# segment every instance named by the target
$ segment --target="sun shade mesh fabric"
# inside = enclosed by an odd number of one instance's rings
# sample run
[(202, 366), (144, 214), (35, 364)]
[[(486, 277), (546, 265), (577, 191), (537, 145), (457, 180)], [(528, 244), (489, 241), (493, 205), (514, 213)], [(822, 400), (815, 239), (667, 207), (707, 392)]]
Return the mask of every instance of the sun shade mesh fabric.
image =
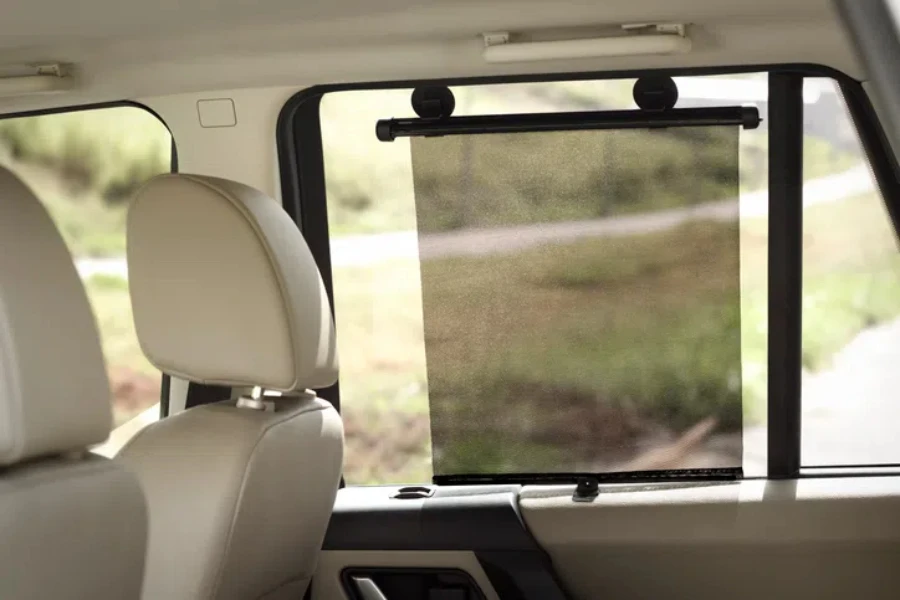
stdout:
[(434, 475), (609, 472), (696, 468), (741, 468), (742, 430), (738, 192), (738, 130), (735, 126), (673, 129), (474, 135), (411, 139), (419, 239)]

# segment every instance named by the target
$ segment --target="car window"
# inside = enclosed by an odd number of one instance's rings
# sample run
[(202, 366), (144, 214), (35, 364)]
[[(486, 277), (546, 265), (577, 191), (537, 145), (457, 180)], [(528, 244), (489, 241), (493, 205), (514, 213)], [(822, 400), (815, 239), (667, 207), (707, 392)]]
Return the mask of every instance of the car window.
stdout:
[(170, 171), (172, 142), (166, 126), (147, 110), (133, 105), (0, 119), (0, 163), (23, 179), (45, 205), (67, 243), (85, 287), (97, 321), (110, 381), (115, 426), (121, 425), (159, 403), (161, 375), (146, 359), (139, 347), (133, 326), (125, 257), (125, 216), (129, 197), (135, 188), (154, 175)]
[(804, 188), (803, 241), (803, 297), (802, 464), (807, 467), (840, 466), (900, 463), (900, 439), (895, 432), (900, 412), (896, 391), (900, 382), (896, 366), (900, 360), (900, 260), (896, 237), (883, 199), (873, 177), (844, 100), (834, 82), (827, 79), (807, 79), (804, 91), (821, 99), (812, 110), (808, 109), (804, 124), (806, 138), (821, 140), (832, 149), (827, 153), (805, 156), (804, 169), (826, 169), (834, 174)]
[[(544, 471), (585, 465), (563, 461), (558, 439), (587, 428), (582, 439), (611, 440), (604, 448), (591, 447), (593, 466), (657, 469), (698, 468), (736, 464), (749, 473), (765, 473), (766, 306), (766, 230), (767, 132), (765, 126), (735, 135), (735, 187), (719, 186), (722, 176), (684, 173), (694, 186), (673, 192), (662, 188), (620, 189), (614, 196), (632, 200), (593, 215), (579, 210), (577, 198), (554, 214), (526, 215), (522, 208), (497, 209), (500, 185), (521, 185), (502, 173), (482, 173), (454, 143), (418, 157), (409, 140), (380, 143), (371, 132), (376, 119), (409, 115), (410, 89), (339, 92), (322, 97), (321, 112), (335, 310), (341, 359), (341, 409), (346, 429), (345, 479), (349, 484), (429, 481), (447, 450), (434, 440), (435, 424), (447, 426), (449, 412), (468, 405), (455, 425), (469, 441), (453, 449), (455, 459), (470, 470), (487, 471), (518, 467), (496, 453), (497, 429), (517, 433), (503, 438), (506, 448), (518, 438), (518, 450)], [(489, 366), (491, 353), (473, 350), (477, 343), (491, 349), (523, 315), (512, 316), (510, 323), (483, 323), (482, 337), (467, 350), (452, 355), (466, 362), (460, 369), (437, 372), (434, 365), (448, 362), (433, 341), (453, 334), (452, 322), (465, 323), (466, 302), (485, 289), (479, 282), (494, 268), (535, 281), (553, 280), (544, 287), (568, 290), (570, 297), (554, 298), (543, 316), (520, 322), (540, 337), (559, 339), (536, 354), (529, 354), (526, 331), (501, 366)], [(489, 266), (474, 246), (500, 243), (489, 228), (510, 223), (592, 221), (638, 214), (650, 222), (684, 203), (733, 205), (733, 220), (724, 223), (699, 215), (683, 228), (600, 241), (581, 240), (569, 249), (531, 250)], [(632, 80), (454, 87), (458, 107), (453, 115), (633, 108)], [(767, 84), (765, 73), (732, 76), (679, 78), (679, 107), (757, 105), (765, 119)], [(720, 298), (707, 310), (686, 311), (663, 327), (659, 306), (641, 312), (630, 309), (640, 289), (662, 291), (659, 272), (675, 277), (711, 281), (720, 272), (723, 287), (685, 286), (705, 298)], [(593, 314), (597, 328), (617, 304), (622, 324), (619, 341), (585, 334), (581, 344), (572, 301), (616, 284), (609, 271), (629, 262), (633, 270), (620, 274), (629, 286), (606, 307), (591, 300), (583, 309)], [(457, 200), (446, 197), (424, 213), (417, 204), (437, 176), (463, 181), (468, 176), (482, 188), (497, 180), (479, 215), (465, 214), (472, 207), (447, 208)], [(510, 376), (525, 382), (536, 372), (543, 381), (539, 394), (523, 388), (535, 401), (516, 403)], [(484, 368), (493, 387), (471, 395), (464, 385), (474, 364)], [(718, 157), (727, 146), (672, 144), (670, 150), (685, 156), (706, 149)], [(639, 164), (640, 142), (606, 137), (608, 148), (637, 147), (624, 161)], [(441, 378), (441, 395), (457, 387), (457, 395), (435, 413), (435, 378)], [(656, 342), (658, 353), (644, 355), (628, 336), (647, 331), (644, 343)], [(429, 327), (429, 307), (452, 311), (453, 317)], [(471, 150), (469, 158), (502, 151), (500, 144)], [(455, 249), (439, 273), (431, 256)], [(489, 401), (507, 408), (487, 414), (473, 408)], [(455, 294), (461, 299), (450, 306), (428, 301)], [(687, 165), (659, 168), (673, 180)], [(694, 345), (692, 356), (658, 343), (666, 338), (674, 349)], [(508, 296), (521, 298), (519, 283), (509, 285)], [(809, 152), (827, 152), (825, 145), (810, 141)], [(525, 430), (534, 432), (527, 447), (520, 441)], [(721, 357), (732, 356), (735, 368), (727, 368)], [(703, 323), (718, 323), (702, 335)], [(540, 170), (539, 160), (522, 168)], [(694, 249), (679, 256), (674, 248)], [(449, 173), (435, 175), (442, 163)], [(808, 177), (825, 175), (813, 168)], [(615, 399), (604, 404), (600, 393)]]
[[(347, 431), (345, 477), (348, 484), (422, 482), (440, 473), (449, 453), (477, 474), (517, 471), (506, 454), (520, 452), (543, 472), (572, 468), (572, 448), (558, 445), (559, 436), (579, 437), (579, 428), (589, 428), (593, 462), (574, 463), (592, 473), (618, 463), (609, 438), (631, 449), (630, 460), (640, 466), (683, 469), (738, 462), (745, 475), (767, 475), (768, 213), (768, 144), (768, 74), (678, 77), (679, 107), (738, 105), (758, 107), (762, 126), (740, 132), (738, 153), (739, 369), (728, 379), (721, 368), (729, 330), (703, 340), (689, 360), (665, 345), (642, 345), (652, 357), (633, 355), (612, 338), (599, 338), (590, 329), (617, 312), (595, 302), (592, 317), (576, 316), (583, 337), (563, 332), (578, 304), (557, 296), (547, 301), (539, 321), (520, 313), (529, 298), (509, 288), (510, 318), (484, 319), (476, 301), (515, 281), (556, 273), (555, 289), (580, 290), (612, 286), (609, 269), (625, 270), (637, 289), (658, 293), (647, 259), (648, 236), (635, 235), (610, 248), (557, 251), (563, 266), (554, 271), (547, 256), (538, 253), (487, 264), (480, 246), (520, 244), (523, 238), (495, 236), (497, 224), (584, 220), (562, 197), (550, 217), (504, 201), (504, 185), (547, 168), (564, 171), (545, 145), (528, 161), (515, 147), (524, 137), (487, 149), (478, 138), (403, 138), (384, 144), (371, 131), (378, 119), (411, 116), (409, 88), (324, 93), (320, 108), (335, 312), (341, 356), (340, 404)], [(806, 77), (803, 89), (803, 453), (803, 466), (896, 463), (898, 446), (891, 438), (890, 332), (896, 315), (897, 257), (894, 232), (870, 173), (838, 84), (830, 78)], [(457, 115), (528, 113), (633, 108), (632, 79), (453, 87)], [(621, 197), (630, 198), (626, 211), (657, 217), (670, 197), (713, 200), (716, 178), (696, 177), (692, 193), (678, 192), (678, 174), (661, 167), (673, 184), (665, 189), (619, 187)], [(663, 240), (652, 262), (669, 261), (658, 271), (677, 274), (684, 248), (700, 249), (710, 220), (701, 218), (679, 240)], [(684, 346), (690, 336), (646, 321), (660, 310), (640, 312), (626, 306), (627, 325), (664, 333), (671, 347)], [(620, 155), (650, 171), (665, 163), (649, 149), (629, 157), (630, 142), (622, 142)], [(695, 314), (694, 331), (717, 321), (704, 314), (687, 278), (679, 283)], [(511, 382), (541, 382), (543, 403), (517, 400)], [(508, 339), (535, 340), (498, 371), (496, 356), (509, 356)], [(446, 435), (448, 422), (469, 442), (449, 450), (438, 437)], [(577, 173), (553, 185), (558, 197), (577, 187)], [(489, 173), (476, 161), (491, 153), (504, 170)], [(460, 251), (435, 272), (436, 257), (448, 248)], [(467, 330), (467, 344), (448, 354), (446, 348), (459, 343), (456, 329)], [(698, 147), (675, 146), (672, 155), (703, 154)], [(729, 256), (721, 242), (700, 255)], [(631, 292), (617, 304), (640, 304), (639, 295)], [(606, 155), (600, 146), (587, 154), (600, 161)], [(705, 279), (719, 271), (707, 261)], [(428, 318), (448, 309), (453, 318)], [(619, 176), (606, 179), (606, 185), (622, 185)], [(556, 427), (550, 441), (540, 431)], [(545, 349), (528, 357), (535, 344)]]

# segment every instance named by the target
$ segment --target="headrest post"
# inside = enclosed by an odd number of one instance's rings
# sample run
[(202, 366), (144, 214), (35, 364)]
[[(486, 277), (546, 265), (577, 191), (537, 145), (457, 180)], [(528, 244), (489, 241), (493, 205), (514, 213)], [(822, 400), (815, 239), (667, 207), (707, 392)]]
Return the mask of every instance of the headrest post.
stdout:
[(236, 403), (236, 408), (244, 408), (263, 411), (274, 411), (274, 402), (270, 400), (265, 400), (265, 390), (259, 386), (255, 386), (251, 391), (249, 396), (243, 395), (239, 397)]

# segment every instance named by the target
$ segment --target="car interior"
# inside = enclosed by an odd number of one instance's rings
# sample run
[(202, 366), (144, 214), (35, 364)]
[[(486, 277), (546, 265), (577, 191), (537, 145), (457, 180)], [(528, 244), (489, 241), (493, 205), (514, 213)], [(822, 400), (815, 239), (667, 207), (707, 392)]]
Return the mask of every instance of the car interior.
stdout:
[(894, 599), (900, 589), (900, 245), (900, 79), (900, 6), (888, 0), (558, 0), (182, 1), (12, 0), (0, 29), (0, 599), (287, 600)]

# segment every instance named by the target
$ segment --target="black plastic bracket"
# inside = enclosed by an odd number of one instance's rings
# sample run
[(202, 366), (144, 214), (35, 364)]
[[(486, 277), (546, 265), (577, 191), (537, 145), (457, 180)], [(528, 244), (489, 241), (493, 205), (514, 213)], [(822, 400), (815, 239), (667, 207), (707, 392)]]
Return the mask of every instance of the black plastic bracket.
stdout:
[(644, 110), (669, 110), (673, 109), (679, 97), (677, 86), (671, 77), (663, 75), (648, 75), (638, 79), (633, 88), (633, 98), (637, 106)]
[(455, 108), (455, 98), (449, 87), (445, 86), (421, 86), (414, 89), (411, 98), (411, 102), (413, 109), (420, 118), (439, 119), (449, 118), (452, 114)]

